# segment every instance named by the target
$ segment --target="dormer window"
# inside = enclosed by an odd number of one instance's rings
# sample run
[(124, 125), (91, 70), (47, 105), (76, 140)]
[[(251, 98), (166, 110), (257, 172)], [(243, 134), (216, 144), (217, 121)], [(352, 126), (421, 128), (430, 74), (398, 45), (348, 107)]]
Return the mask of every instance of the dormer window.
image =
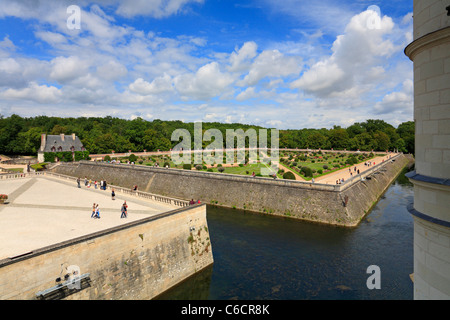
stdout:
[(56, 150), (57, 149), (53, 146), (51, 149), (51, 152), (55, 152)]

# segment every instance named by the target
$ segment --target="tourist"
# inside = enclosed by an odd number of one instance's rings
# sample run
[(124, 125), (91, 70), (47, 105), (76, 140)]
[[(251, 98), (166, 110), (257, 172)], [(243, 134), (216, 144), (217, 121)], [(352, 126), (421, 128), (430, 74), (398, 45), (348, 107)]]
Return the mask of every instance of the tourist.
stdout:
[(107, 188), (107, 183), (105, 179), (104, 184), (104, 190), (108, 189)]
[(87, 178), (88, 177), (86, 177), (85, 176), (84, 183), (86, 187), (88, 182)]
[(80, 183), (80, 179), (78, 176), (77, 181), (78, 188), (81, 188)]
[(98, 204), (97, 204), (95, 208), (95, 218), (101, 219), (100, 218), (100, 214)]
[(121, 209), (121, 217), (119, 218), (127, 218), (127, 207), (128, 207), (126, 203), (126, 201), (125, 201), (122, 206)]
[(138, 187), (136, 184), (133, 188), (133, 191), (137, 191)]
[(96, 209), (96, 205), (97, 204), (93, 203), (92, 214), (91, 213), (91, 218), (94, 218), (96, 213), (95, 207)]
[(115, 200), (115, 191), (113, 187), (111, 194), (112, 198), (112, 200)]
[(95, 189), (97, 189), (97, 181), (95, 181), (94, 184)]
[(193, 199), (191, 199), (189, 203), (190, 205), (194, 205), (195, 203)]

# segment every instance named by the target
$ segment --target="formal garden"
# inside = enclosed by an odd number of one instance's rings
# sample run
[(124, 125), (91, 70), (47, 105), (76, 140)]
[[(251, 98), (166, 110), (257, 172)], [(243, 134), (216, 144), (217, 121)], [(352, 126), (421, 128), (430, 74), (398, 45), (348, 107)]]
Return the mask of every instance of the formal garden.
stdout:
[[(213, 172), (251, 176), (261, 176), (284, 179), (300, 180), (295, 177), (308, 181), (337, 171), (346, 168), (365, 162), (375, 157), (374, 153), (370, 152), (342, 152), (320, 151), (307, 152), (301, 151), (280, 151), (279, 157), (278, 168), (277, 163), (273, 163), (269, 157), (260, 158), (258, 153), (256, 159), (250, 156), (248, 151), (245, 151), (244, 161), (237, 161), (237, 155), (233, 152), (234, 158), (233, 164), (227, 162), (227, 153), (223, 151), (222, 163), (216, 163), (209, 165), (206, 162), (211, 163), (213, 159), (208, 159), (211, 161), (202, 161), (202, 164), (192, 164), (196, 162), (194, 154), (184, 163), (175, 163), (170, 154), (146, 156), (137, 156), (133, 154), (127, 157), (112, 158), (107, 155), (104, 160), (108, 162), (149, 166), (156, 167), (172, 168), (188, 170), (195, 170), (207, 172)], [(264, 175), (262, 169), (269, 169), (265, 171), (270, 173)], [(211, 157), (216, 156), (212, 152)], [(376, 156), (384, 156), (379, 154)]]

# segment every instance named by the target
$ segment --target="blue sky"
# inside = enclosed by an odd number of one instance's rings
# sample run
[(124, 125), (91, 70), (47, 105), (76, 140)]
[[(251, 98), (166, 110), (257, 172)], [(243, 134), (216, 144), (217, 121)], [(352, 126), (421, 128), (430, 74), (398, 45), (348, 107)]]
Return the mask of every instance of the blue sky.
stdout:
[[(345, 127), (369, 119), (382, 119), (395, 126), (413, 118), (413, 64), (402, 51), (412, 40), (412, 1), (370, 1), (242, 0), (138, 0), (130, 1), (108, 0), (92, 1), (11, 0), (2, 2), (0, 8), (0, 114), (6, 117), (14, 113), (23, 116), (43, 115), (68, 117), (109, 115), (129, 119), (134, 118), (212, 122), (243, 123), (284, 129)], [(80, 30), (68, 28), (68, 22), (74, 15), (66, 10), (71, 4), (80, 7)]]

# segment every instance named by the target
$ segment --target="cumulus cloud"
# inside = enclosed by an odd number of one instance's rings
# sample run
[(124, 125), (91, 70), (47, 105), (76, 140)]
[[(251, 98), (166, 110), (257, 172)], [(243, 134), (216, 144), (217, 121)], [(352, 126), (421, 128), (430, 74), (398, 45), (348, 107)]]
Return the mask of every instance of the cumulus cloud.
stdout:
[(52, 69), (49, 78), (62, 84), (67, 83), (71, 81), (87, 74), (90, 66), (88, 61), (82, 61), (79, 57), (75, 56), (68, 57), (57, 57), (51, 61)]
[(377, 115), (388, 114), (393, 115), (393, 114), (406, 112), (411, 113), (413, 108), (413, 96), (414, 98), (413, 89), (413, 81), (410, 79), (406, 79), (402, 84), (401, 90), (392, 92), (385, 95), (381, 101), (375, 104), (374, 109)]
[(61, 97), (61, 93), (58, 88), (52, 86), (42, 85), (32, 82), (27, 88), (21, 89), (8, 89), (0, 93), (0, 97), (9, 100), (27, 100), (36, 102), (41, 103), (56, 103), (60, 101)]
[(229, 61), (230, 59), (230, 64), (229, 71), (233, 72), (237, 72), (246, 71), (250, 68), (251, 64), (251, 60), (257, 55), (257, 44), (252, 41), (245, 43), (240, 49), (236, 49), (230, 56)]
[(299, 73), (302, 67), (300, 57), (286, 56), (277, 50), (265, 50), (255, 58), (250, 68), (250, 72), (237, 85), (250, 86), (254, 85), (264, 78), (283, 77)]
[(128, 72), (127, 68), (122, 64), (114, 59), (110, 59), (112, 60), (109, 60), (105, 63), (101, 65), (97, 66), (96, 71), (97, 74), (100, 78), (111, 81), (120, 79), (126, 76)]
[(175, 87), (182, 96), (192, 98), (195, 100), (203, 100), (212, 98), (220, 95), (234, 80), (231, 75), (220, 71), (219, 64), (216, 62), (212, 62), (203, 66), (194, 74), (185, 74), (175, 77), (174, 82)]
[(372, 77), (374, 72), (380, 72), (380, 63), (385, 63), (379, 58), (387, 58), (395, 52), (395, 47), (390, 39), (384, 39), (392, 30), (394, 25), (392, 19), (386, 16), (380, 18), (379, 23), (376, 27), (372, 27), (370, 21), (375, 13), (371, 10), (367, 10), (353, 17), (347, 25), (344, 34), (337, 37), (332, 46), (332, 55), (313, 64), (310, 69), (304, 72), (300, 78), (291, 84), (292, 88), (298, 88), (321, 97), (325, 97), (337, 92), (346, 90), (365, 81), (365, 77)]
[(156, 78), (150, 83), (141, 78), (136, 79), (133, 83), (129, 85), (129, 89), (133, 92), (143, 95), (157, 94), (172, 91), (173, 89), (171, 76), (165, 74), (161, 77)]

